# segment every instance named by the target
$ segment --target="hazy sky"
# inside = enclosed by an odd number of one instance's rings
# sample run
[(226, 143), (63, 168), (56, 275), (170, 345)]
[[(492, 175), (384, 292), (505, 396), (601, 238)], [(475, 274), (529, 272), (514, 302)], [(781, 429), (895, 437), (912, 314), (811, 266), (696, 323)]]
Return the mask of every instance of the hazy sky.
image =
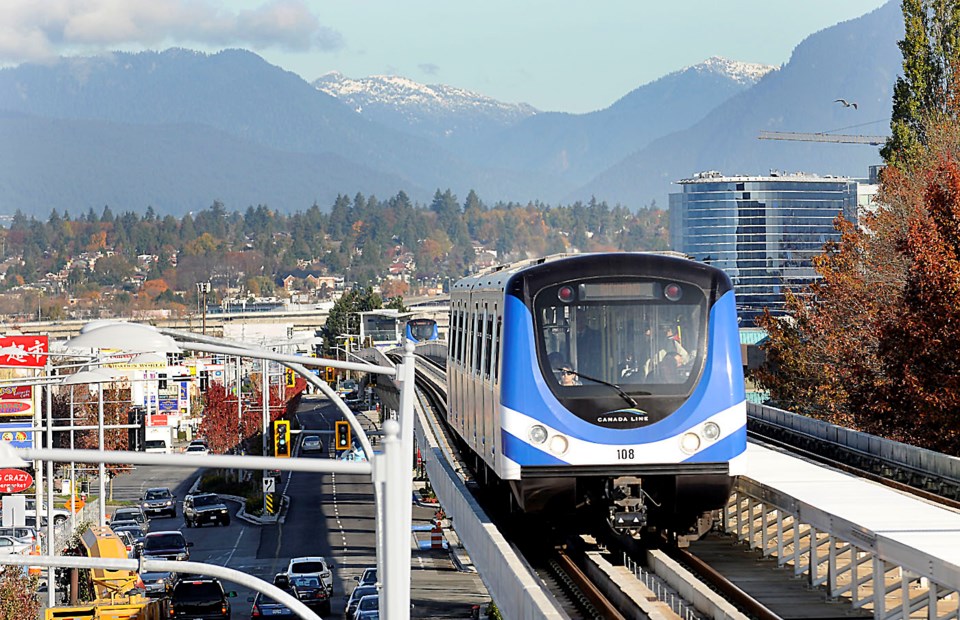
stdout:
[(525, 102), (542, 110), (584, 112), (604, 108), (641, 84), (713, 56), (774, 65), (786, 63), (794, 47), (811, 33), (878, 8), (885, 0), (480, 0), (153, 0), (0, 0), (0, 64), (7, 66), (64, 55), (89, 55), (111, 50), (133, 51), (179, 47), (208, 51), (243, 47), (310, 81), (334, 69), (353, 78), (392, 73), (426, 83), (442, 83), (472, 90), (506, 102)]

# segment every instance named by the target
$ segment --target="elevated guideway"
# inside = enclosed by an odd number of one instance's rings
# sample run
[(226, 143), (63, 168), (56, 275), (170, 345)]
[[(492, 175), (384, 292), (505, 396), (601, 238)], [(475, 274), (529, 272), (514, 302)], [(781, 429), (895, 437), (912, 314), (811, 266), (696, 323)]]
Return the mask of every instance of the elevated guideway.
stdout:
[[(748, 472), (739, 478), (723, 515), (721, 527), (766, 558), (775, 558), (778, 566), (803, 579), (810, 588), (821, 590), (842, 609), (847, 606), (881, 619), (904, 618), (960, 619), (960, 511), (882, 485), (753, 441), (748, 447)], [(534, 581), (525, 581), (526, 570), (473, 500), (459, 473), (460, 467), (429, 416), (419, 409), (415, 435), (434, 489), (453, 520), (458, 534), (495, 601), (516, 603), (509, 617), (535, 618), (564, 616), (545, 599)], [(914, 468), (935, 471), (942, 478), (955, 477), (960, 471), (960, 460), (859, 433), (772, 408), (750, 404), (750, 418), (774, 420), (802, 429), (813, 441), (841, 443), (866, 453), (880, 454)], [(435, 356), (443, 351), (427, 351), (433, 344), (418, 348), (417, 353)]]
[[(781, 451), (753, 443), (749, 444), (747, 473), (739, 478), (724, 515), (724, 528), (767, 557), (776, 557), (779, 566), (792, 568), (795, 575), (806, 579), (810, 587), (824, 587), (831, 598), (848, 600), (855, 609), (869, 609), (875, 618), (960, 618), (957, 593), (960, 588), (960, 512)], [(927, 451), (863, 435), (848, 430), (845, 441), (898, 454), (905, 461), (920, 461)], [(825, 423), (805, 418), (793, 422), (808, 427), (811, 433), (833, 432)], [(750, 415), (783, 416), (786, 412), (753, 407)], [(939, 455), (943, 469), (956, 468), (956, 459)]]

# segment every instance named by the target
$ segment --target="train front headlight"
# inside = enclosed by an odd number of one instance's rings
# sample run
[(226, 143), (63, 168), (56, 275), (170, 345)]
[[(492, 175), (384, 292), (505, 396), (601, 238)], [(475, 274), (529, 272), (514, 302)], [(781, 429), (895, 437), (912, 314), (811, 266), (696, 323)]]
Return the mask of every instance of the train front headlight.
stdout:
[(699, 449), (701, 441), (698, 435), (692, 432), (688, 432), (682, 436), (680, 444), (681, 450), (688, 454), (693, 454)]
[(555, 453), (561, 455), (567, 451), (569, 444), (567, 438), (561, 435), (555, 435), (550, 439), (549, 446), (550, 450)]
[(535, 425), (530, 428), (529, 434), (529, 438), (532, 443), (537, 444), (543, 444), (546, 440), (548, 436), (546, 428), (540, 425)]
[(702, 432), (703, 436), (709, 441), (713, 441), (717, 439), (720, 435), (720, 431), (719, 427), (716, 423), (712, 422), (707, 422), (703, 427)]

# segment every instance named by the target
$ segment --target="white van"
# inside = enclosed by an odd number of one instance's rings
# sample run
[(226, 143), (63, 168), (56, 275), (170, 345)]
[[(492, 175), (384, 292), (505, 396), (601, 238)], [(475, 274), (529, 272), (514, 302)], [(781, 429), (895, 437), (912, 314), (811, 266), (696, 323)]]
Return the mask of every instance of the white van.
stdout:
[(170, 448), (168, 442), (162, 439), (153, 439), (149, 440), (145, 440), (144, 447), (145, 452), (150, 453), (170, 454)]

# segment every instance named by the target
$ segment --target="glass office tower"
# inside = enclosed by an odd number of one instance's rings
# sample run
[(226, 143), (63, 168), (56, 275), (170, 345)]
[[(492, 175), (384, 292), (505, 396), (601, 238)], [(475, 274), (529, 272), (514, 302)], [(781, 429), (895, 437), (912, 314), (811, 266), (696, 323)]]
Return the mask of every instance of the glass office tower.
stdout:
[(811, 259), (821, 252), (826, 241), (840, 239), (832, 224), (839, 213), (855, 223), (857, 215), (858, 182), (845, 177), (820, 177), (807, 174), (758, 176), (725, 176), (712, 170), (678, 181), (682, 191), (669, 195), (670, 220), (673, 249), (723, 269), (733, 280), (742, 325), (749, 327), (766, 306), (775, 314), (783, 312), (785, 288), (799, 289), (816, 278)]

